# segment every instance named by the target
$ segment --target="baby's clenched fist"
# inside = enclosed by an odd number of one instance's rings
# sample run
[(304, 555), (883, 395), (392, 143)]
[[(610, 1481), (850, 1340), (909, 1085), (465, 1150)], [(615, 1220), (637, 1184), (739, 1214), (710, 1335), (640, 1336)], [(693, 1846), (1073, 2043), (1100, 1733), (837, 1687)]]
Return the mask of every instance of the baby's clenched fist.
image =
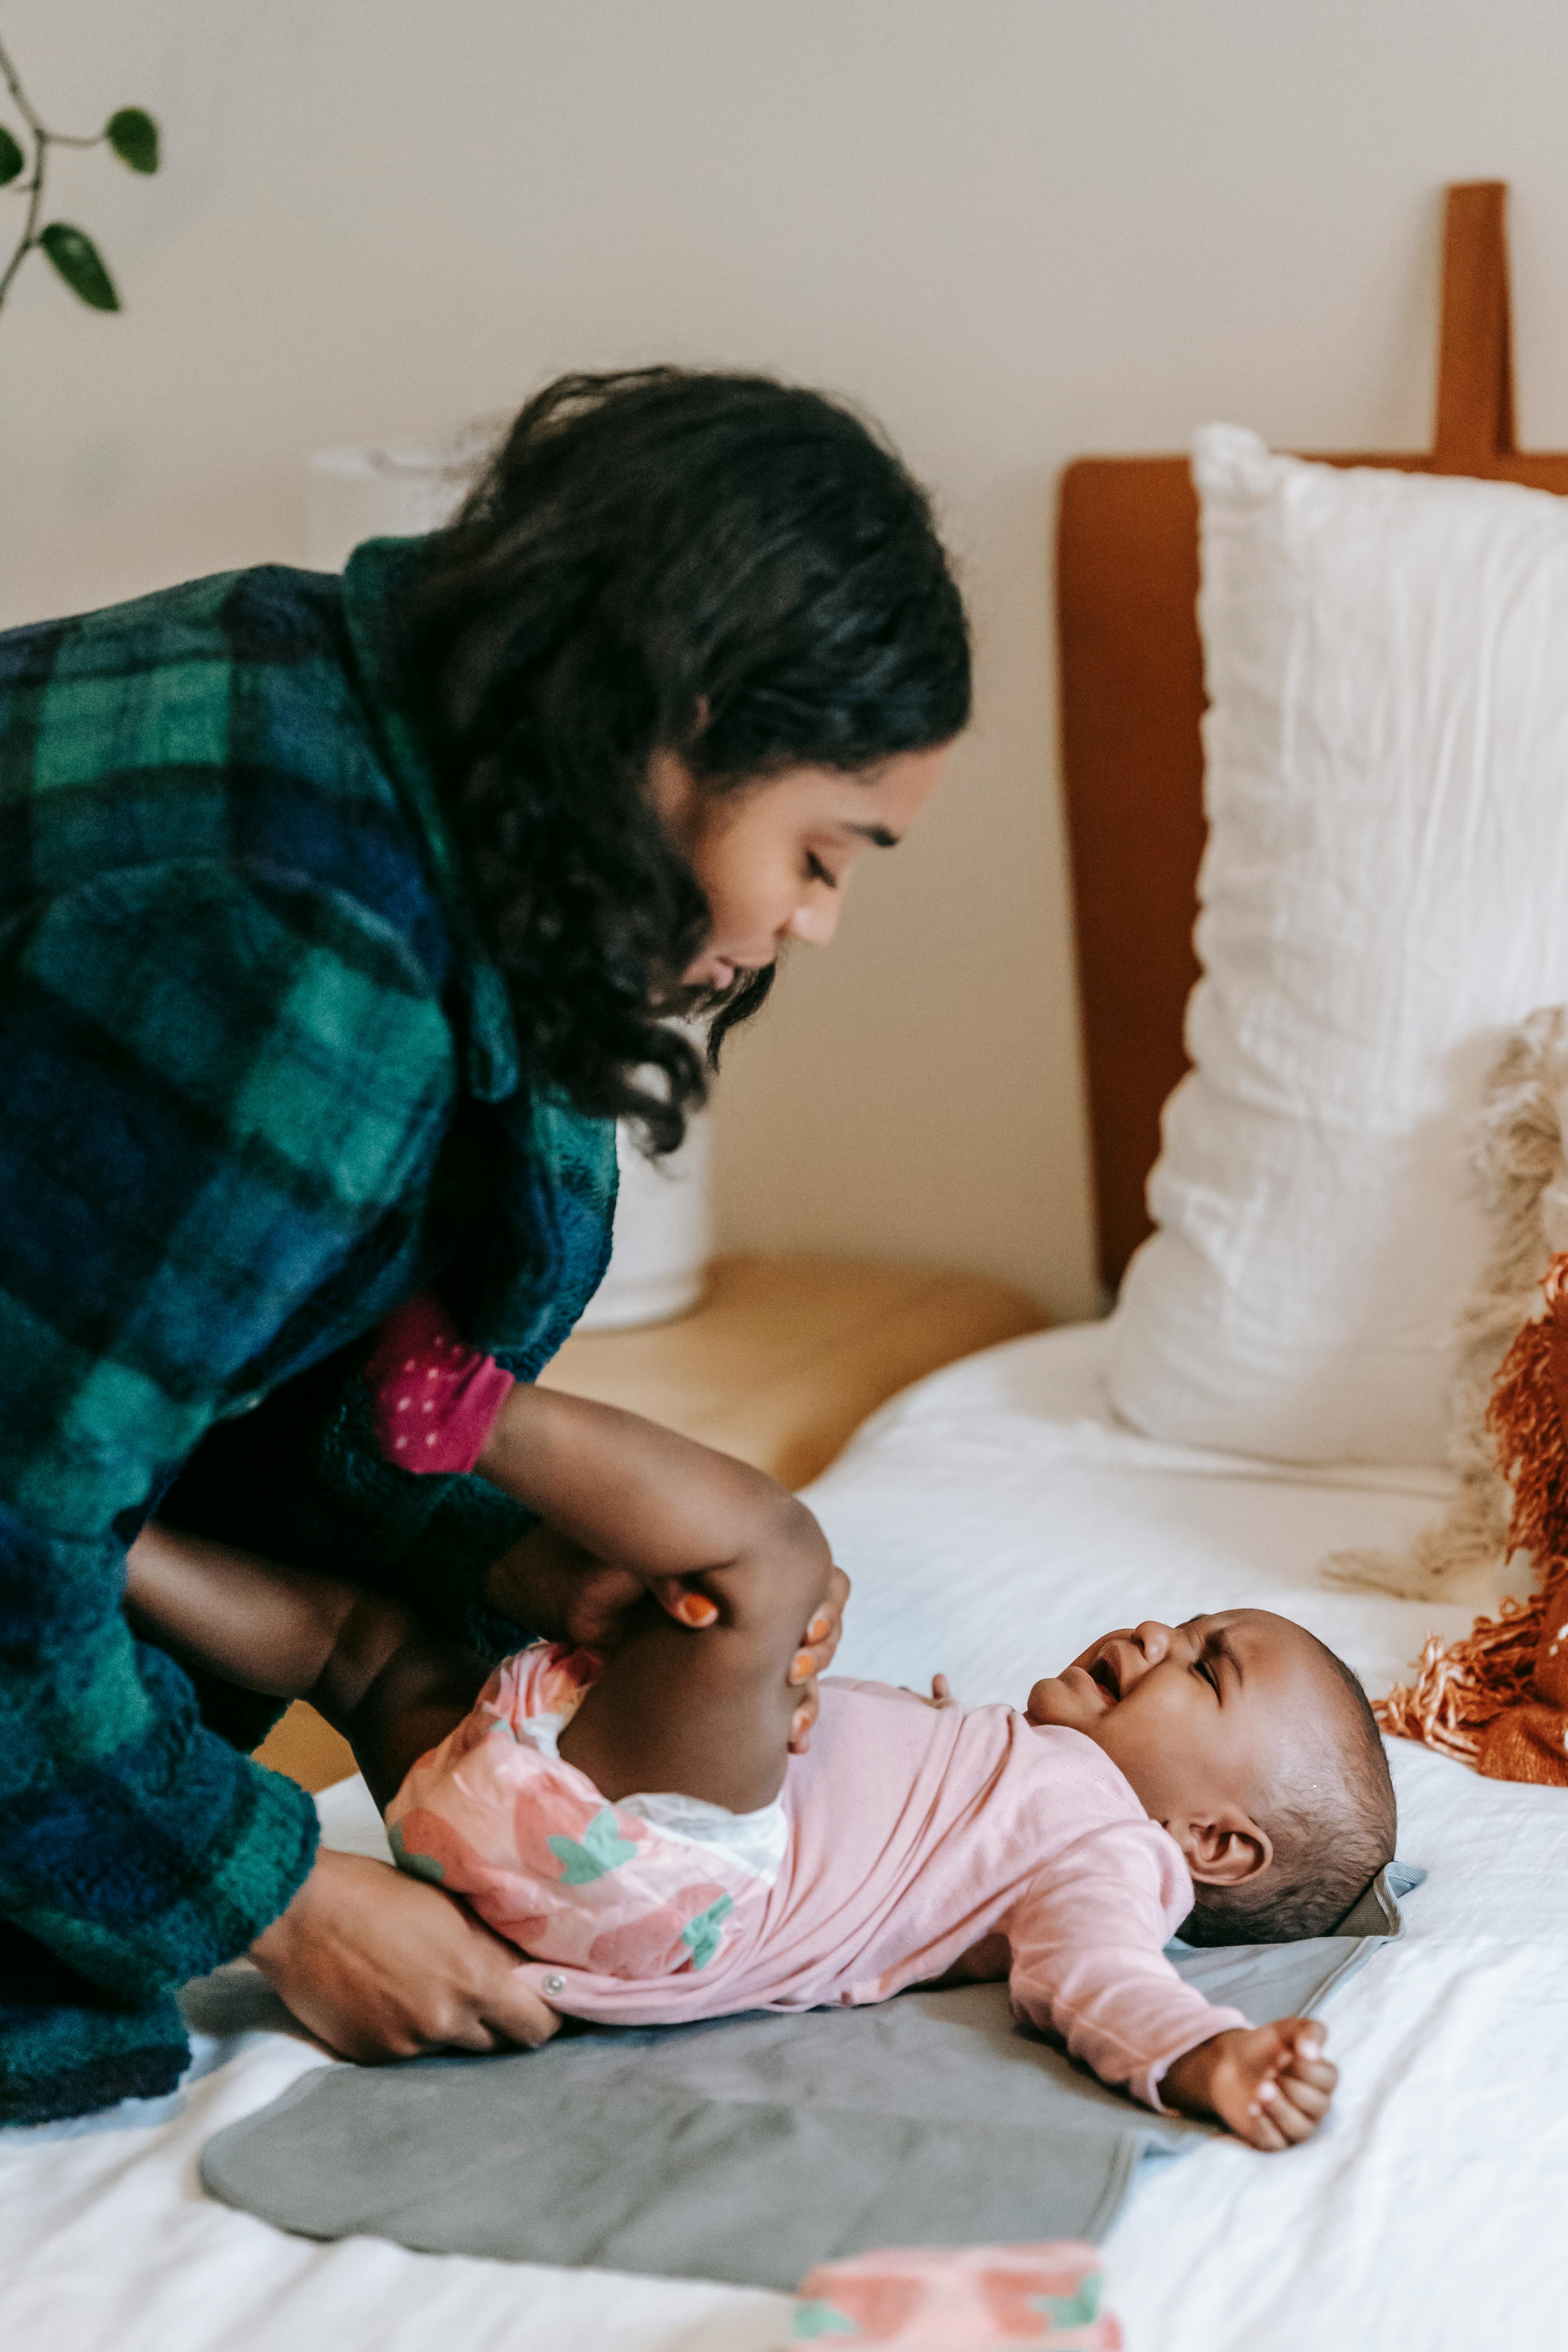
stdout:
[(1337, 2069), (1322, 2056), (1324, 2028), (1314, 2019), (1293, 2017), (1254, 2029), (1233, 2029), (1219, 2032), (1171, 2063), (1160, 2089), (1166, 2103), (1188, 2113), (1213, 2116), (1255, 2148), (1271, 2153), (1310, 2138), (1327, 2114), (1337, 2082)]

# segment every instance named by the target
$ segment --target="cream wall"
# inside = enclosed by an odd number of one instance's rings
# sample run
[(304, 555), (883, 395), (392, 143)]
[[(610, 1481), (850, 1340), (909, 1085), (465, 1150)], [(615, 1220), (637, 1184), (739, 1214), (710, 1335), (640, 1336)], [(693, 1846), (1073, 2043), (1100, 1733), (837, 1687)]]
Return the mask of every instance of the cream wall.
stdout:
[(6, 0), (0, 25), (46, 114), (71, 128), (139, 100), (163, 121), (168, 169), (149, 184), (99, 155), (62, 157), (53, 210), (98, 234), (128, 302), (120, 320), (86, 313), (33, 260), (0, 319), (0, 621), (23, 621), (240, 562), (302, 556), (302, 458), (323, 443), (426, 436), (506, 408), (552, 370), (659, 356), (760, 365), (850, 392), (879, 415), (939, 494), (978, 620), (980, 715), (947, 797), (908, 848), (858, 876), (840, 943), (794, 968), (764, 1026), (735, 1051), (720, 1103), (721, 1220), (729, 1244), (848, 1249), (970, 1266), (1021, 1280), (1058, 1316), (1089, 1311), (1095, 1297), (1054, 735), (1048, 557), (1054, 477), (1077, 452), (1177, 446), (1198, 420), (1224, 414), (1294, 446), (1419, 445), (1428, 430), (1441, 184), (1458, 176), (1511, 178), (1523, 430), (1538, 442), (1568, 443), (1568, 11), (1551, 0)]

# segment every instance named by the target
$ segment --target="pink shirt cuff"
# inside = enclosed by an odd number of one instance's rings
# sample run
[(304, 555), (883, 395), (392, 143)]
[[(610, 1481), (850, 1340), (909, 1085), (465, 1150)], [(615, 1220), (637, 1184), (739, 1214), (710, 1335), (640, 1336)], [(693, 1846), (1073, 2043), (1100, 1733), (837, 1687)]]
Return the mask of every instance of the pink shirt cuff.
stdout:
[(419, 1474), (472, 1472), (514, 1381), (494, 1360), (467, 1346), (434, 1297), (426, 1295), (409, 1301), (387, 1320), (365, 1369), (373, 1394), (375, 1434), (383, 1454), (396, 1465)]

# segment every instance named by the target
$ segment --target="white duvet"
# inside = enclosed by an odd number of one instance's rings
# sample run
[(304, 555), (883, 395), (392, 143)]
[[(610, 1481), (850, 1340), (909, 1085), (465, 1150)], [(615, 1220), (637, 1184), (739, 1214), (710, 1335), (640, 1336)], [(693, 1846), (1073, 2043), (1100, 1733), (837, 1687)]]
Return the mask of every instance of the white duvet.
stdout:
[[(1432, 1874), (1407, 1903), (1408, 1935), (1335, 1996), (1325, 2016), (1342, 2082), (1331, 2125), (1307, 2148), (1268, 2158), (1222, 2142), (1146, 2169), (1106, 2246), (1113, 2297), (1134, 2352), (1559, 2352), (1568, 2338), (1562, 2232), (1568, 2189), (1568, 1795), (1495, 1784), (1396, 1742), (1402, 1854)], [(1310, 1623), (1379, 1689), (1401, 1671), (1430, 1625), (1458, 1632), (1473, 1613), (1329, 1591), (1313, 1574), (1323, 1554), (1346, 1545), (1399, 1545), (1442, 1504), (1444, 1481), (1420, 1473), (1291, 1472), (1149, 1443), (1114, 1426), (1102, 1403), (1102, 1327), (1017, 1341), (937, 1374), (884, 1409), (810, 1495), (857, 1589), (840, 1663), (846, 1672), (919, 1684), (940, 1667), (967, 1700), (1013, 1699), (1110, 1624), (1252, 1602)], [(316, 2246), (210, 2202), (195, 2178), (198, 2150), (214, 2131), (268, 2102), (322, 2056), (281, 2029), (205, 2041), (181, 2097), (76, 2129), (0, 2135), (0, 2342), (11, 2352), (401, 2352), (447, 2344), (479, 2352), (757, 2352), (785, 2340), (783, 2300), (723, 2287), (421, 2256), (368, 2239)], [(353, 1782), (321, 1800), (331, 1842), (359, 1844), (379, 1833), (363, 1790)]]

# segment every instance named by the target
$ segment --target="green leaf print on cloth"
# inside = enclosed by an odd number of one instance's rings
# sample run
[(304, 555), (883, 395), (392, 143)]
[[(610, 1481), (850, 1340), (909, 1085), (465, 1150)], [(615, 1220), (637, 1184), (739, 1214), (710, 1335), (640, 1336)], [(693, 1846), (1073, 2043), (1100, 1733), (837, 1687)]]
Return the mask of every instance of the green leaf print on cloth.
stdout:
[(793, 2337), (795, 2342), (809, 2342), (830, 2336), (844, 2337), (858, 2336), (860, 2332), (857, 2324), (826, 2302), (814, 2301), (800, 2305), (794, 2315)]
[(562, 1861), (561, 1884), (570, 1886), (592, 1883), (633, 1857), (637, 1850), (634, 1842), (620, 1837), (614, 1811), (606, 1805), (588, 1825), (580, 1843), (565, 1835), (551, 1835), (546, 1842), (550, 1851)]
[(721, 1941), (721, 1923), (734, 1906), (732, 1897), (727, 1894), (721, 1896), (689, 1922), (681, 1932), (681, 1939), (692, 1952), (694, 1968), (700, 1969), (712, 1958)]
[(1082, 2281), (1076, 2294), (1069, 2297), (1039, 2296), (1028, 2298), (1030, 2307), (1045, 2315), (1053, 2332), (1092, 2325), (1099, 2315), (1103, 2283), (1101, 2273), (1092, 2273)]
[(413, 1876), (439, 1885), (445, 1878), (445, 1866), (434, 1857), (409, 1849), (405, 1844), (400, 1824), (393, 1823), (387, 1829), (388, 1842), (398, 1867)]

